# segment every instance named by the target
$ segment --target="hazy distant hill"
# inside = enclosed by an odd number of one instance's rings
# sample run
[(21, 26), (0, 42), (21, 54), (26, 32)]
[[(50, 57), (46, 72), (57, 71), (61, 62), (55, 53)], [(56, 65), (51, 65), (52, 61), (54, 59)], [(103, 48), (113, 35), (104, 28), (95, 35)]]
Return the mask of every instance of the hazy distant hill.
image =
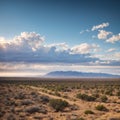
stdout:
[(120, 75), (115, 75), (103, 73), (87, 73), (83, 72), (71, 71), (54, 71), (52, 72), (51, 72), (45, 75), (45, 77), (63, 77), (61, 78), (66, 77), (64, 78), (68, 77), (79, 78), (77, 77), (85, 78), (89, 78), (87, 77), (92, 78), (97, 78), (95, 77), (99, 78), (97, 77), (101, 78), (99, 77), (104, 78), (120, 78)]

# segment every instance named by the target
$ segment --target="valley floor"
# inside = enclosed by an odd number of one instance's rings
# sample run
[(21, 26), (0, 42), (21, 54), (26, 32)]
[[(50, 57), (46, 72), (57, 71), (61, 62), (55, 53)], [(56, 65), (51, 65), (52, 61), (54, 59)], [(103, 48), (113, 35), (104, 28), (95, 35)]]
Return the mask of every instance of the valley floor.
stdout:
[[(120, 81), (97, 81), (92, 82), (90, 81), (76, 81), (72, 80), (74, 81), (64, 81), (60, 82), (56, 81), (31, 81), (33, 82), (28, 81), (16, 82), (18, 81), (10, 82), (1, 82), (0, 85), (0, 120), (120, 120)], [(61, 101), (65, 101), (68, 105), (64, 107)], [(61, 107), (60, 110), (56, 108)], [(62, 100), (59, 102), (56, 100)], [(51, 104), (51, 101), (55, 102)]]

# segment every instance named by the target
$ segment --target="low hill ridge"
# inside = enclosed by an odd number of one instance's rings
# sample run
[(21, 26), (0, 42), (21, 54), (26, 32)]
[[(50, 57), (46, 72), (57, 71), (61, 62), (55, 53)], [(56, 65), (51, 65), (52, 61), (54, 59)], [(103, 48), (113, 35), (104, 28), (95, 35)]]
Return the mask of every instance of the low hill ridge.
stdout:
[(66, 77), (64, 78), (71, 77), (76, 78), (80, 77), (83, 78), (87, 78), (91, 77), (92, 78), (97, 78), (95, 77), (99, 78), (97, 77), (102, 78), (120, 78), (120, 75), (115, 75), (104, 73), (94, 73), (88, 72), (90, 73), (84, 72), (70, 71), (52, 71), (54, 72), (50, 72), (45, 75), (45, 77)]

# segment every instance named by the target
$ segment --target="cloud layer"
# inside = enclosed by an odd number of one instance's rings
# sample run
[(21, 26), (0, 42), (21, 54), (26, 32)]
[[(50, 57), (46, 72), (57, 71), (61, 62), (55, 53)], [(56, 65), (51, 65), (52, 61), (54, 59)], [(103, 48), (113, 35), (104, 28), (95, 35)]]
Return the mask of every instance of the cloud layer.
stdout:
[(114, 35), (105, 41), (107, 42), (114, 43), (118, 41), (120, 41), (120, 32), (118, 35)]
[[(63, 63), (67, 64), (72, 63), (72, 64), (91, 65), (120, 65), (119, 59), (118, 58), (114, 59), (103, 59), (106, 55), (102, 57), (100, 56), (102, 55), (97, 55), (101, 48), (100, 47), (98, 44), (93, 44), (83, 43), (69, 47), (69, 45), (65, 43), (59, 43), (49, 44), (45, 44), (45, 38), (39, 34), (38, 34), (34, 32), (24, 32), (17, 36), (15, 37), (11, 40), (6, 40), (5, 38), (1, 37), (0, 40), (0, 62), (16, 62), (43, 63)], [(112, 33), (101, 30), (99, 31), (101, 35), (98, 36), (102, 38), (102, 39), (108, 37), (106, 36)], [(119, 54), (116, 53), (116, 58), (117, 57), (119, 57)], [(109, 52), (113, 51), (113, 49), (112, 49), (107, 52)], [(115, 58), (115, 55), (113, 55), (114, 56)]]
[(74, 63), (89, 64), (90, 62), (94, 62), (99, 59), (97, 58), (92, 58), (90, 54), (92, 50), (94, 53), (99, 47), (98, 45), (94, 44), (89, 45), (91, 44), (84, 43), (70, 48), (66, 43), (48, 44), (50, 45), (44, 44), (44, 37), (39, 34), (37, 34), (34, 32), (29, 32), (31, 33), (26, 32), (22, 32), (20, 36), (17, 36), (12, 39), (14, 40), (9, 40), (1, 39), (0, 42), (0, 61), (3, 62), (3, 61), (10, 62), (36, 62), (41, 63), (45, 62), (48, 63), (52, 62), (68, 63)]
[(108, 35), (112, 34), (112, 32), (108, 32), (104, 30), (99, 30), (98, 37), (98, 39), (107, 39)]

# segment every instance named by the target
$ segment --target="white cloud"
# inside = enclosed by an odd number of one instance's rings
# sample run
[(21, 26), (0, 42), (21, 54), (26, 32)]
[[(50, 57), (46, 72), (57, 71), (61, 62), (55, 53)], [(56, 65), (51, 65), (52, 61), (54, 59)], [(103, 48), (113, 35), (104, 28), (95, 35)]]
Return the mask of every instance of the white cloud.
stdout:
[(98, 37), (98, 39), (107, 39), (107, 36), (111, 34), (112, 34), (112, 32), (108, 32), (104, 30), (99, 30)]
[[(97, 50), (98, 46), (94, 44), (90, 45), (86, 44), (83, 44), (78, 46), (70, 47), (65, 43), (61, 43), (49, 44), (45, 44), (44, 39), (42, 36), (33, 32), (27, 33), (29, 32), (24, 32), (19, 36), (17, 36), (12, 39), (14, 40), (4, 40), (2, 37), (2, 40), (0, 42), (0, 61), (3, 62), (21, 62), (46, 63), (74, 63), (89, 64), (90, 61), (94, 61), (93, 62), (98, 58), (91, 58), (90, 55), (91, 53), (89, 52), (94, 52)], [(79, 49), (77, 52), (76, 49)], [(71, 54), (72, 53), (74, 54)], [(88, 53), (90, 54), (87, 54)]]
[(110, 26), (109, 25), (108, 21), (107, 23), (103, 23), (99, 25), (93, 26), (91, 30), (93, 31), (106, 27)]
[[(27, 62), (34, 63), (67, 63), (65, 64), (72, 63), (85, 65), (89, 65), (91, 63), (95, 63), (95, 61), (99, 61), (99, 63), (103, 62), (105, 62), (100, 60), (104, 60), (106, 59), (101, 59), (101, 57), (97, 57), (91, 56), (96, 53), (94, 52), (99, 52), (100, 48), (100, 46), (96, 44), (81, 43), (83, 44), (72, 46), (74, 47), (69, 47), (68, 44), (64, 43), (59, 43), (49, 44), (45, 44), (44, 39), (45, 38), (40, 35), (33, 32), (27, 33), (29, 32), (22, 32), (21, 35), (14, 37), (13, 40), (6, 40), (4, 37), (0, 38), (0, 62), (24, 62), (29, 63)], [(109, 58), (112, 60), (117, 60), (119, 59), (114, 59), (111, 57)], [(106, 58), (106, 56), (102, 58), (104, 58), (108, 59), (109, 57), (108, 55)], [(119, 57), (119, 54), (115, 54), (115, 55)], [(19, 68), (21, 67), (20, 65)], [(119, 63), (118, 64), (119, 66)]]
[(111, 48), (106, 51), (108, 52), (112, 52), (116, 50), (115, 48)]
[(77, 45), (71, 48), (71, 52), (74, 54), (87, 54), (91, 52), (92, 51), (96, 52), (97, 50), (98, 52), (99, 46), (100, 45), (93, 44), (91, 45), (86, 43), (82, 43), (84, 44)]
[(46, 45), (44, 46), (50, 48), (55, 47), (57, 49), (55, 51), (57, 52), (66, 51), (70, 48), (69, 47), (66, 43), (53, 43), (55, 44)]
[(26, 32), (22, 32), (20, 36), (17, 36), (12, 39), (14, 40), (5, 40), (5, 38), (3, 38), (1, 39), (0, 37), (0, 49), (11, 51), (12, 50), (20, 51), (25, 49), (24, 48), (27, 50), (30, 50), (35, 51), (41, 46), (44, 41), (44, 37), (39, 34), (37, 34), (34, 32), (29, 32), (31, 33)]
[(118, 35), (114, 35), (105, 41), (107, 42), (114, 43), (118, 41), (120, 41), (120, 32)]

